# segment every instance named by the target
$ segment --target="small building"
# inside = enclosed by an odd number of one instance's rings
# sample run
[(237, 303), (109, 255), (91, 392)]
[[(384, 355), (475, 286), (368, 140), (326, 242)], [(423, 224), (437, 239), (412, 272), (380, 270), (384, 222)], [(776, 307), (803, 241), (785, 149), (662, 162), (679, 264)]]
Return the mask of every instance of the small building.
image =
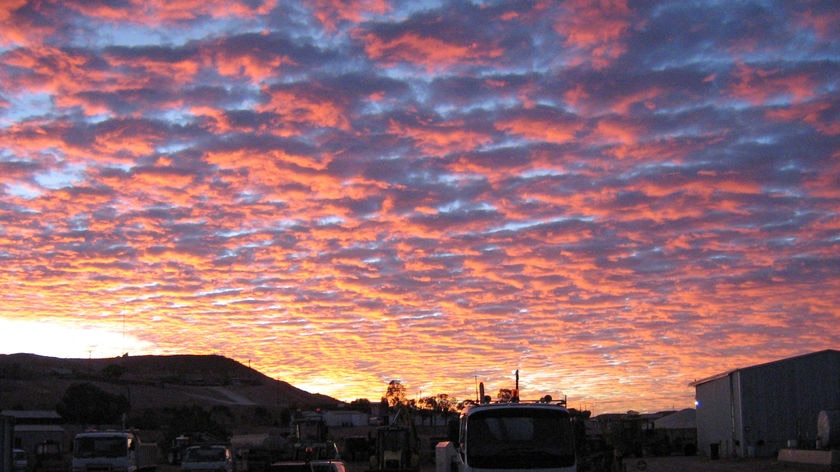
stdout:
[(687, 408), (673, 413), (654, 420), (654, 428), (668, 446), (668, 451), (672, 453), (677, 452), (686, 455), (696, 455), (697, 442), (696, 409)]
[(328, 427), (349, 427), (366, 425), (368, 420), (369, 415), (362, 412), (350, 410), (332, 410), (323, 412), (324, 419)]
[(696, 418), (699, 453), (712, 457), (773, 457), (783, 448), (795, 445), (815, 445), (817, 433), (817, 420), (820, 410), (840, 410), (840, 350), (826, 350), (725, 372), (692, 383), (696, 390)]
[(44, 442), (55, 442), (63, 446), (67, 439), (64, 428), (60, 424), (64, 421), (57, 412), (44, 410), (1, 410), (0, 415), (11, 418), (13, 426), (13, 446), (33, 453), (36, 446)]

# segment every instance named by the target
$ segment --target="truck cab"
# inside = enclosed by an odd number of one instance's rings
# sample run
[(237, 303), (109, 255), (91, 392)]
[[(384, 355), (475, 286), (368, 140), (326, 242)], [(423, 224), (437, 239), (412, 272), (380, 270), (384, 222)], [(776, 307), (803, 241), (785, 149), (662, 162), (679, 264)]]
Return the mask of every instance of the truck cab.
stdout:
[(436, 472), (451, 472), (456, 465), (458, 472), (488, 472), (511, 471), (534, 472), (573, 472), (577, 470), (573, 427), (569, 413), (564, 406), (546, 401), (531, 403), (516, 402), (475, 404), (465, 408), (459, 419), (457, 438), (451, 438), (448, 442), (439, 444), (436, 449)]
[(71, 472), (138, 472), (155, 470), (157, 463), (157, 444), (143, 444), (133, 433), (113, 431), (97, 431), (77, 434), (74, 439)]
[(233, 455), (230, 447), (223, 445), (217, 445), (203, 445), (191, 446), (186, 449), (182, 459), (180, 468), (181, 472), (234, 472), (234, 468)]

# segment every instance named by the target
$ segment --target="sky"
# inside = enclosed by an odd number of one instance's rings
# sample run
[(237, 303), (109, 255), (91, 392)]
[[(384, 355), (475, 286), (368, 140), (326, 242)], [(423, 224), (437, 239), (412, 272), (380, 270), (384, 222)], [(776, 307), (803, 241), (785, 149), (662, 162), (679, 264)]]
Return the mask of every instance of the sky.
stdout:
[(596, 413), (694, 407), (693, 381), (732, 369), (840, 346), (840, 8), (836, 1), (615, 1), (125, 0), (112, 2), (6, 0), (0, 6), (0, 352), (79, 358), (150, 354), (219, 354), (308, 391), (348, 401), (383, 397), (390, 380), (401, 380), (410, 399), (440, 394), (472, 400), (478, 380), (492, 393), (514, 386), (513, 370), (519, 369), (522, 399), (551, 395)]

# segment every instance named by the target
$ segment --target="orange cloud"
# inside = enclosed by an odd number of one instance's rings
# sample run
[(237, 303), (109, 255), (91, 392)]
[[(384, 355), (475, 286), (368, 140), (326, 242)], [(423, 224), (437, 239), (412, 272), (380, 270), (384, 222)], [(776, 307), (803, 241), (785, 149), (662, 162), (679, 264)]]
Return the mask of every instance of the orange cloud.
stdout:
[(811, 9), (796, 13), (796, 17), (797, 23), (802, 27), (815, 31), (820, 39), (827, 40), (837, 31), (837, 25), (840, 24), (840, 12), (833, 8), (818, 12)]
[(632, 12), (624, 0), (615, 1), (607, 0), (601, 0), (594, 2), (583, 0), (575, 0), (562, 4), (567, 13), (559, 17), (555, 25), (555, 29), (559, 35), (566, 38), (564, 43), (568, 46), (582, 51), (577, 56), (577, 63), (591, 62), (594, 69), (601, 69), (608, 66), (613, 61), (625, 53), (627, 47), (621, 39), (632, 26)]
[(806, 101), (814, 96), (815, 85), (809, 76), (801, 73), (791, 74), (777, 70), (768, 70), (752, 68), (745, 64), (739, 64), (734, 74), (735, 79), (730, 88), (732, 96), (736, 98), (745, 100), (754, 105), (762, 105), (777, 99), (799, 103)]
[(391, 4), (385, 0), (352, 0), (348, 1), (320, 0), (315, 0), (312, 4), (312, 8), (316, 17), (325, 26), (328, 31), (335, 31), (340, 23), (345, 21), (354, 23), (358, 23), (364, 20), (367, 15), (372, 14), (384, 14), (391, 10)]
[(3, 27), (0, 31), (0, 45), (4, 46), (19, 45), (28, 45), (37, 42), (33, 40), (33, 35), (37, 34), (39, 36), (46, 34), (49, 30), (42, 25), (34, 24), (27, 22), (20, 22), (16, 11), (28, 4), (27, 0), (9, 0), (3, 2), (0, 6), (0, 23)]
[(521, 116), (499, 120), (493, 126), (502, 131), (519, 135), (529, 139), (559, 144), (569, 143), (575, 140), (577, 133), (583, 130), (585, 123), (570, 116), (557, 115), (553, 113), (549, 114), (526, 113)]
[(218, 18), (232, 16), (248, 18), (258, 14), (265, 14), (272, 10), (277, 3), (273, 0), (256, 3), (257, 7), (253, 8), (249, 3), (236, 3), (226, 2), (222, 3), (208, 2), (201, 0), (181, 0), (177, 2), (172, 2), (159, 0), (149, 1), (131, 0), (130, 5), (120, 4), (104, 4), (85, 2), (80, 2), (70, 7), (87, 16), (107, 21), (135, 23), (153, 25), (163, 25), (195, 19), (205, 15)]
[(501, 56), (503, 51), (490, 45), (482, 45), (475, 43), (465, 45), (448, 42), (441, 39), (430, 37), (423, 37), (415, 33), (410, 32), (390, 39), (386, 39), (371, 33), (366, 34), (361, 38), (364, 43), (367, 54), (373, 59), (388, 66), (393, 66), (403, 62), (422, 66), (429, 72), (447, 69), (460, 64), (466, 64), (483, 63), (490, 59)]
[(304, 127), (327, 128), (334, 128), (344, 130), (350, 130), (349, 121), (342, 98), (337, 96), (320, 95), (317, 87), (307, 91), (291, 89), (266, 90), (269, 100), (258, 107), (259, 111), (266, 111), (276, 114), (284, 126), (276, 130), (277, 134), (285, 136), (299, 134)]
[(822, 102), (810, 102), (808, 103), (795, 103), (788, 107), (771, 109), (766, 112), (768, 118), (781, 122), (796, 122), (801, 121), (809, 124), (822, 133), (826, 135), (840, 135), (840, 119), (837, 119), (832, 116), (833, 108), (830, 103)]
[(423, 152), (432, 155), (440, 155), (471, 150), (491, 141), (492, 138), (485, 133), (471, 130), (462, 123), (456, 122), (450, 122), (435, 124), (427, 124), (423, 123), (413, 124), (401, 123), (391, 120), (388, 131), (399, 136), (407, 137), (414, 140)]

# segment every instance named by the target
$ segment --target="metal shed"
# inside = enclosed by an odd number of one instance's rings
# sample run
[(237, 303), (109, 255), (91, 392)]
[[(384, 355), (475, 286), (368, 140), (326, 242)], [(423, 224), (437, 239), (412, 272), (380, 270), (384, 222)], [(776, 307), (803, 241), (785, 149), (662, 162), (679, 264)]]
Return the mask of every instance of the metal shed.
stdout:
[(817, 432), (817, 418), (821, 410), (840, 410), (840, 350), (825, 350), (754, 366), (733, 370), (691, 383), (696, 388), (698, 449), (700, 453), (712, 457), (750, 456), (765, 457), (775, 456), (780, 449), (794, 445), (815, 447)]

